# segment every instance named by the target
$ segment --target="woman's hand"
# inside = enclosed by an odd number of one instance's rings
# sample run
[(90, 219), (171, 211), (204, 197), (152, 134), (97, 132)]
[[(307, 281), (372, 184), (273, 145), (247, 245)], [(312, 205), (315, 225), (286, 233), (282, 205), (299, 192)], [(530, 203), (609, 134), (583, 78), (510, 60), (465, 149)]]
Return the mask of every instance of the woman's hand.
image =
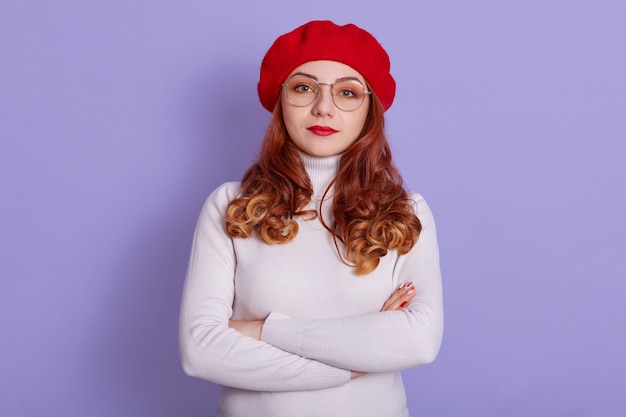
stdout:
[(404, 309), (413, 298), (416, 294), (415, 289), (412, 282), (402, 285), (397, 289), (392, 294), (385, 302), (382, 307), (381, 311), (389, 311), (400, 310)]
[(351, 371), (351, 379), (354, 379), (363, 376), (367, 374), (366, 372), (355, 371)]
[(229, 327), (232, 328), (245, 335), (255, 339), (260, 340), (262, 329), (264, 322), (263, 320), (256, 320), (252, 321), (242, 320), (229, 320)]

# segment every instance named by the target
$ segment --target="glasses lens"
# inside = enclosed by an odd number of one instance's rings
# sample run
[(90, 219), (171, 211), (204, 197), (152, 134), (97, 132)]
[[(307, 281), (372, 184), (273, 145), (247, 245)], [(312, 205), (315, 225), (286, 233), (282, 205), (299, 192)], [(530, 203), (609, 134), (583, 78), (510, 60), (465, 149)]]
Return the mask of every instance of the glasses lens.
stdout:
[(306, 106), (312, 103), (317, 96), (318, 84), (313, 80), (306, 77), (293, 77), (288, 82), (286, 88), (287, 97), (290, 103), (296, 106)]
[(363, 86), (359, 83), (355, 81), (342, 81), (335, 84), (334, 83), (332, 92), (335, 105), (339, 108), (345, 111), (352, 111), (358, 108), (362, 103), (366, 94)]

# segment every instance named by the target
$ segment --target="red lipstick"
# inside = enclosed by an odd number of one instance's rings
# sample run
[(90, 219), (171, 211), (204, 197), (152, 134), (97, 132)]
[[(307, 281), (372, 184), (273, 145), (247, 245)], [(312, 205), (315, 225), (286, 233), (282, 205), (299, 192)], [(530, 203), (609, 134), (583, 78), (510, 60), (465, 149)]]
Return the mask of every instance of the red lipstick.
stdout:
[(322, 126), (316, 125), (306, 128), (314, 134), (320, 136), (328, 136), (338, 132), (338, 131), (330, 127), (327, 126)]

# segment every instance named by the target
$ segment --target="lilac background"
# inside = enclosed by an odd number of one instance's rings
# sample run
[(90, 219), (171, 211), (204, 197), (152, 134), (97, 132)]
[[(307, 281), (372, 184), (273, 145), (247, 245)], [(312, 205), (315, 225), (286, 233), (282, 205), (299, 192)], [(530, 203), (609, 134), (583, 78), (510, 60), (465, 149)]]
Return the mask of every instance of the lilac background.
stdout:
[(0, 5), (0, 354), (0, 416), (208, 416), (214, 412), (218, 387), (183, 375), (179, 365), (176, 334), (179, 299), (196, 216), (206, 195), (222, 181), (238, 179), (254, 156), (269, 116), (258, 103), (255, 90), (260, 59), (275, 37), (312, 18), (330, 18), (342, 24), (353, 21), (374, 33), (390, 54), (399, 88), (395, 104), (388, 113), (388, 129), (397, 162), (409, 187), (426, 195), (438, 221), (445, 284), (446, 332), (441, 355), (433, 365), (404, 372), (413, 416), (618, 416), (624, 412), (623, 390), (626, 385), (626, 312), (624, 308), (626, 236), (624, 184), (626, 180), (626, 4), (622, 1), (485, 1), (341, 2), (322, 0), (298, 8), (290, 1), (239, 2), (195, 1), (3, 1)]

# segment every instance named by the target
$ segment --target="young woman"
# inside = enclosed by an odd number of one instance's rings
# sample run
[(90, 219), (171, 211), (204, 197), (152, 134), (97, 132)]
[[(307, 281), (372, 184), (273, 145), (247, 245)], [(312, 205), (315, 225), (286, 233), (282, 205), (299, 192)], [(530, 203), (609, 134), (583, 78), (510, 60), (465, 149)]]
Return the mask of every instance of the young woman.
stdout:
[(329, 21), (312, 21), (278, 38), (263, 59), (258, 90), (262, 105), (273, 114), (258, 160), (238, 183), (226, 183), (209, 195), (198, 220), (182, 301), (180, 325), (180, 341), (183, 369), (189, 374), (223, 385), (219, 409), (220, 417), (283, 416), (401, 417), (409, 415), (400, 370), (432, 362), (439, 351), (443, 328), (441, 282), (435, 228), (429, 207), (420, 195), (405, 192), (400, 175), (392, 163), (390, 149), (383, 131), (384, 112), (392, 105), (396, 84), (389, 71), (389, 56), (371, 34), (353, 25), (338, 26)]

